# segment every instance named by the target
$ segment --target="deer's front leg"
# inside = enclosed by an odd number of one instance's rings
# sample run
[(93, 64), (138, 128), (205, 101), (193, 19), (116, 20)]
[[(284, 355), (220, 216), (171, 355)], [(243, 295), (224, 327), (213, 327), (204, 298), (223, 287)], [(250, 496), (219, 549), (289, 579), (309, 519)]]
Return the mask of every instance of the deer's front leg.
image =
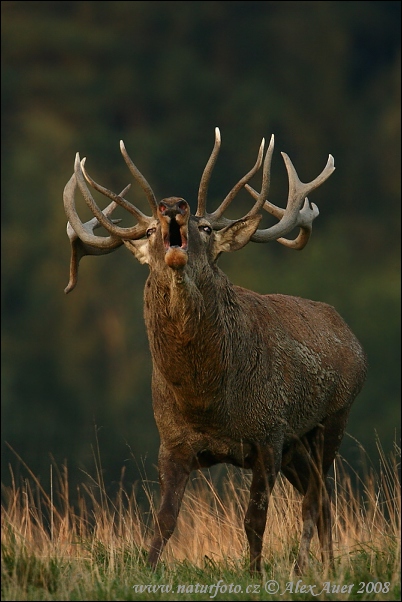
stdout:
[(151, 545), (148, 559), (148, 563), (155, 569), (161, 554), (167, 542), (175, 529), (176, 523), (186, 485), (189, 477), (189, 468), (171, 457), (161, 448), (159, 455), (159, 477), (162, 497), (161, 501), (161, 505), (156, 519), (155, 532)]

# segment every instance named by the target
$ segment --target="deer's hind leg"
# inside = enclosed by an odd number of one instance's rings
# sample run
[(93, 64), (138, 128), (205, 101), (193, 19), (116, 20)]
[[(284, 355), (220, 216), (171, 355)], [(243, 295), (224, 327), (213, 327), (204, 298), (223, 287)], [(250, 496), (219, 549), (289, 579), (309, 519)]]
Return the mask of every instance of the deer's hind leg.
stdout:
[(299, 440), (294, 441), (291, 452), (291, 457), (282, 468), (282, 472), (297, 490), (303, 495), (302, 512), (303, 527), (298, 556), (295, 567), (295, 572), (299, 574), (303, 573), (308, 564), (310, 545), (322, 509), (323, 489), (322, 461), (323, 427), (319, 425)]
[(332, 534), (331, 497), (331, 487), (327, 477), (328, 472), (332, 465), (341, 442), (349, 411), (343, 411), (329, 417), (302, 438), (294, 447), (291, 460), (281, 469), (286, 477), (304, 497), (302, 507), (303, 528), (298, 557), (295, 568), (296, 573), (301, 574), (307, 567), (311, 541), (316, 525), (320, 544), (323, 564), (333, 565), (334, 560)]
[(325, 500), (326, 496), (326, 488), (325, 486), (326, 476), (323, 472), (322, 460), (323, 458), (324, 436), (324, 428), (320, 424), (309, 437), (304, 438), (305, 449), (308, 455), (308, 470), (309, 478), (302, 505), (302, 513), (303, 527), (298, 557), (296, 564), (296, 572), (302, 573), (308, 564), (309, 553), (311, 541), (315, 531), (315, 527), (319, 522), (322, 526), (322, 533), (327, 533), (331, 536), (331, 529), (327, 519), (330, 519), (328, 512), (329, 507)]
[(251, 573), (261, 573), (261, 566), (263, 537), (266, 525), (266, 520), (270, 494), (274, 486), (275, 482), (280, 466), (280, 462), (275, 460), (272, 448), (264, 449), (258, 448), (255, 461), (252, 470), (252, 481), (250, 491), (250, 498), (249, 503), (245, 517), (244, 524), (250, 550), (250, 569)]
[(330, 482), (327, 477), (328, 472), (333, 464), (343, 438), (350, 410), (350, 407), (335, 414), (328, 417), (323, 421), (324, 431), (324, 435), (322, 459), (322, 471), (325, 487), (322, 499), (322, 510), (319, 515), (317, 523), (318, 535), (320, 541), (322, 558), (323, 562), (333, 566), (334, 560), (332, 533), (332, 516), (331, 507), (332, 487)]

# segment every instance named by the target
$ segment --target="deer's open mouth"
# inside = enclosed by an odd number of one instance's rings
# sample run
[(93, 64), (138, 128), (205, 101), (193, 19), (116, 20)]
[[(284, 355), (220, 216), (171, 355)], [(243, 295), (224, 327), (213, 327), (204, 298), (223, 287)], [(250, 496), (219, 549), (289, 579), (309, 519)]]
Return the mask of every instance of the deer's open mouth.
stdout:
[(188, 233), (188, 227), (186, 218), (183, 220), (181, 216), (176, 216), (180, 218), (177, 222), (175, 217), (171, 218), (167, 224), (165, 221), (165, 227), (161, 229), (166, 231), (163, 237), (165, 252), (165, 263), (172, 269), (179, 270), (184, 268), (188, 261), (188, 252), (187, 254), (188, 241), (187, 237)]
[(160, 202), (158, 208), (158, 215), (160, 220), (163, 240), (165, 251), (165, 263), (171, 268), (177, 270), (184, 268), (188, 261), (188, 223), (190, 211), (188, 203), (183, 199), (175, 197), (171, 197)]
[(179, 248), (187, 253), (188, 242), (187, 237), (187, 223), (181, 225), (177, 222), (175, 218), (171, 218), (166, 234), (164, 237), (164, 245), (166, 251), (172, 248)]

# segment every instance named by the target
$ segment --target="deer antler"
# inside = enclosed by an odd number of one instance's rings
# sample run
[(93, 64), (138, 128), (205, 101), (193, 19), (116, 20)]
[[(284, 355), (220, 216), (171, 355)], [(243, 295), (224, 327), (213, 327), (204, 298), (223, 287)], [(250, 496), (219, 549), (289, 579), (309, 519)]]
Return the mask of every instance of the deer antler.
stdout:
[[(153, 217), (146, 215), (124, 198), (128, 185), (119, 195), (96, 183), (88, 174), (85, 168), (85, 158), (81, 160), (78, 152), (75, 159), (74, 173), (65, 187), (63, 196), (65, 211), (68, 219), (67, 230), (71, 245), (70, 280), (65, 292), (72, 290), (77, 282), (79, 260), (86, 255), (97, 255), (109, 253), (121, 246), (124, 240), (134, 240), (144, 236), (152, 220), (157, 218), (157, 202), (151, 186), (131, 160), (122, 141), (120, 141), (121, 153), (131, 173), (146, 194)], [(263, 160), (265, 140), (262, 139), (255, 165), (236, 184), (214, 212), (208, 214), (206, 210), (207, 195), (210, 178), (220, 150), (221, 140), (219, 128), (215, 128), (215, 142), (212, 152), (202, 175), (199, 188), (196, 216), (208, 218), (214, 230), (219, 230), (237, 221), (226, 218), (222, 215), (244, 185), (255, 200), (255, 204), (245, 217), (252, 217), (263, 209), (275, 216), (280, 221), (269, 228), (256, 230), (250, 240), (254, 242), (267, 242), (275, 240), (290, 248), (301, 249), (307, 244), (311, 233), (312, 223), (319, 213), (317, 206), (309, 202), (307, 196), (327, 179), (335, 169), (333, 158), (330, 154), (327, 163), (322, 173), (309, 183), (301, 182), (288, 155), (282, 153), (289, 179), (289, 191), (286, 209), (278, 208), (267, 200), (269, 190), (271, 162), (274, 146), (274, 136), (272, 136), (263, 163), (263, 173), (261, 190), (257, 193), (248, 183), (261, 166)], [(80, 220), (75, 207), (75, 192), (77, 184), (94, 218), (84, 223)], [(138, 223), (132, 227), (124, 228), (117, 225), (121, 220), (115, 220), (110, 217), (117, 206), (121, 206), (134, 216)], [(86, 183), (112, 201), (104, 210), (99, 209)], [(300, 228), (299, 235), (292, 241), (283, 237), (296, 227)], [(96, 236), (93, 231), (102, 225), (108, 232), (109, 236)]]
[(208, 187), (212, 172), (214, 166), (220, 149), (221, 139), (219, 127), (215, 127), (215, 142), (214, 147), (203, 173), (199, 187), (198, 200), (198, 207), (195, 215), (205, 217), (210, 221), (213, 228), (218, 230), (233, 222), (222, 215), (238, 193), (247, 183), (251, 179), (261, 166), (263, 156), (265, 141), (263, 138), (260, 146), (256, 162), (252, 169), (244, 176), (243, 176), (231, 190), (216, 210), (210, 214), (206, 212), (206, 204)]
[[(287, 247), (300, 250), (307, 244), (311, 233), (313, 220), (320, 214), (316, 205), (309, 202), (307, 196), (327, 179), (334, 171), (334, 159), (330, 154), (326, 166), (319, 176), (309, 183), (301, 182), (293, 165), (287, 154), (281, 153), (283, 157), (288, 174), (289, 184), (289, 191), (286, 209), (278, 208), (267, 200), (270, 183), (270, 173), (272, 156), (274, 148), (274, 136), (272, 135), (264, 160), (262, 184), (260, 192), (255, 191), (248, 183), (252, 176), (257, 172), (261, 165), (264, 148), (264, 138), (261, 144), (256, 163), (252, 169), (236, 184), (218, 208), (211, 214), (206, 213), (206, 197), (211, 174), (219, 152), (221, 143), (220, 130), (215, 128), (215, 142), (213, 150), (203, 173), (199, 189), (197, 216), (204, 216), (211, 221), (212, 228), (218, 230), (236, 221), (225, 218), (223, 214), (238, 192), (244, 185), (256, 201), (253, 207), (245, 217), (256, 215), (262, 208), (278, 218), (279, 222), (270, 228), (257, 230), (251, 238), (252, 242), (267, 242), (276, 240)], [(293, 241), (282, 237), (296, 227), (300, 228), (299, 234)]]
[[(67, 224), (67, 234), (69, 238), (71, 247), (70, 272), (69, 282), (64, 291), (67, 295), (76, 286), (78, 277), (78, 268), (81, 258), (87, 255), (100, 255), (109, 253), (113, 251), (117, 248), (122, 245), (122, 241), (118, 239), (112, 240), (111, 236), (111, 245), (107, 247), (96, 247), (82, 241), (77, 234), (69, 222)], [(82, 225), (88, 235), (93, 235), (93, 230), (101, 226), (97, 218), (92, 218), (91, 220)], [(112, 202), (103, 211), (104, 215), (109, 216), (116, 207), (116, 203)], [(117, 223), (122, 220), (113, 220), (113, 223)], [(124, 194), (128, 187), (121, 193)]]
[[(85, 158), (81, 160), (77, 152), (74, 167), (74, 173), (65, 187), (63, 197), (65, 212), (68, 220), (67, 231), (71, 245), (70, 278), (64, 293), (70, 292), (77, 284), (79, 261), (86, 255), (98, 255), (110, 253), (122, 245), (124, 239), (138, 239), (145, 235), (147, 229), (153, 217), (148, 217), (123, 197), (131, 186), (130, 184), (118, 195), (98, 184), (89, 176), (85, 169)], [(156, 216), (156, 200), (151, 188), (146, 180), (135, 166), (129, 157), (122, 141), (121, 142), (121, 152), (132, 174), (146, 193), (153, 215)], [(138, 222), (135, 226), (128, 228), (123, 228), (116, 225), (121, 219), (109, 219), (116, 206), (121, 206), (135, 216)], [(80, 219), (75, 208), (75, 192), (77, 184), (85, 200), (95, 217), (84, 223)], [(113, 201), (102, 211), (94, 200), (87, 186), (86, 181), (96, 190)], [(93, 231), (102, 226), (111, 234), (105, 237), (95, 235)]]
[[(313, 220), (319, 215), (318, 207), (313, 203), (309, 202), (307, 195), (320, 186), (335, 170), (333, 156), (329, 155), (327, 163), (321, 174), (309, 183), (301, 182), (293, 165), (287, 154), (281, 152), (288, 173), (289, 185), (289, 191), (286, 209), (278, 208), (267, 200), (268, 190), (266, 183), (269, 179), (270, 165), (270, 160), (264, 162), (264, 171), (262, 188), (260, 194), (247, 184), (246, 188), (255, 199), (256, 203), (248, 215), (253, 215), (263, 208), (281, 221), (269, 228), (257, 230), (251, 238), (252, 242), (267, 242), (275, 240), (288, 247), (300, 250), (307, 244), (311, 233)], [(296, 227), (300, 227), (300, 232), (296, 239), (289, 240), (282, 237)], [(271, 140), (273, 151), (273, 136)]]
[(121, 152), (126, 163), (129, 169), (133, 176), (137, 181), (144, 191), (146, 195), (151, 208), (153, 217), (157, 217), (157, 205), (156, 198), (151, 187), (145, 178), (138, 169), (133, 162), (126, 151), (125, 146), (121, 139), (120, 146)]

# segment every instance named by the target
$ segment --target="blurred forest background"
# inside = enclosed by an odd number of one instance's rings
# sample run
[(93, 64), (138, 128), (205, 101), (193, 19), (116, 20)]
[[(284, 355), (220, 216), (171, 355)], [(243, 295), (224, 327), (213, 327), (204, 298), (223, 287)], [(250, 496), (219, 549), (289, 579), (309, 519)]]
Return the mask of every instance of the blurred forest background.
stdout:
[[(283, 207), (287, 197), (287, 178), (280, 151), (288, 152), (303, 182), (313, 179), (324, 167), (329, 153), (335, 156), (336, 173), (310, 198), (321, 208), (309, 245), (299, 254), (278, 244), (252, 245), (221, 258), (220, 265), (234, 282), (263, 293), (280, 292), (325, 301), (335, 306), (364, 345), (370, 362), (366, 387), (355, 402), (341, 452), (356, 466), (360, 444), (375, 458), (377, 434), (386, 452), (400, 438), (400, 2), (265, 1), (229, 2), (112, 2), (63, 1), (51, 2), (2, 2), (2, 481), (10, 482), (9, 464), (17, 475), (25, 474), (9, 444), (45, 484), (51, 462), (68, 465), (70, 484), (82, 483), (93, 470), (93, 450), (98, 441), (107, 487), (119, 481), (122, 467), (126, 466), (126, 482), (134, 482), (144, 475), (155, 480), (158, 437), (152, 414), (150, 387), (151, 364), (143, 318), (142, 293), (148, 271), (122, 247), (115, 254), (82, 260), (78, 287), (67, 296), (62, 292), (68, 280), (70, 250), (62, 201), (63, 188), (72, 174), (75, 152), (87, 157), (87, 169), (96, 180), (118, 192), (132, 180), (118, 148), (120, 138), (159, 198), (174, 195), (186, 197), (194, 211), (200, 176), (213, 146), (215, 125), (222, 129), (222, 150), (210, 185), (209, 210), (215, 206), (254, 162), (261, 139), (276, 134), (270, 200)], [(251, 199), (242, 191), (231, 210), (239, 217), (249, 209)], [(147, 202), (136, 184), (126, 197), (147, 212)], [(80, 217), (90, 218), (82, 200)], [(132, 224), (125, 215), (123, 225)]]

